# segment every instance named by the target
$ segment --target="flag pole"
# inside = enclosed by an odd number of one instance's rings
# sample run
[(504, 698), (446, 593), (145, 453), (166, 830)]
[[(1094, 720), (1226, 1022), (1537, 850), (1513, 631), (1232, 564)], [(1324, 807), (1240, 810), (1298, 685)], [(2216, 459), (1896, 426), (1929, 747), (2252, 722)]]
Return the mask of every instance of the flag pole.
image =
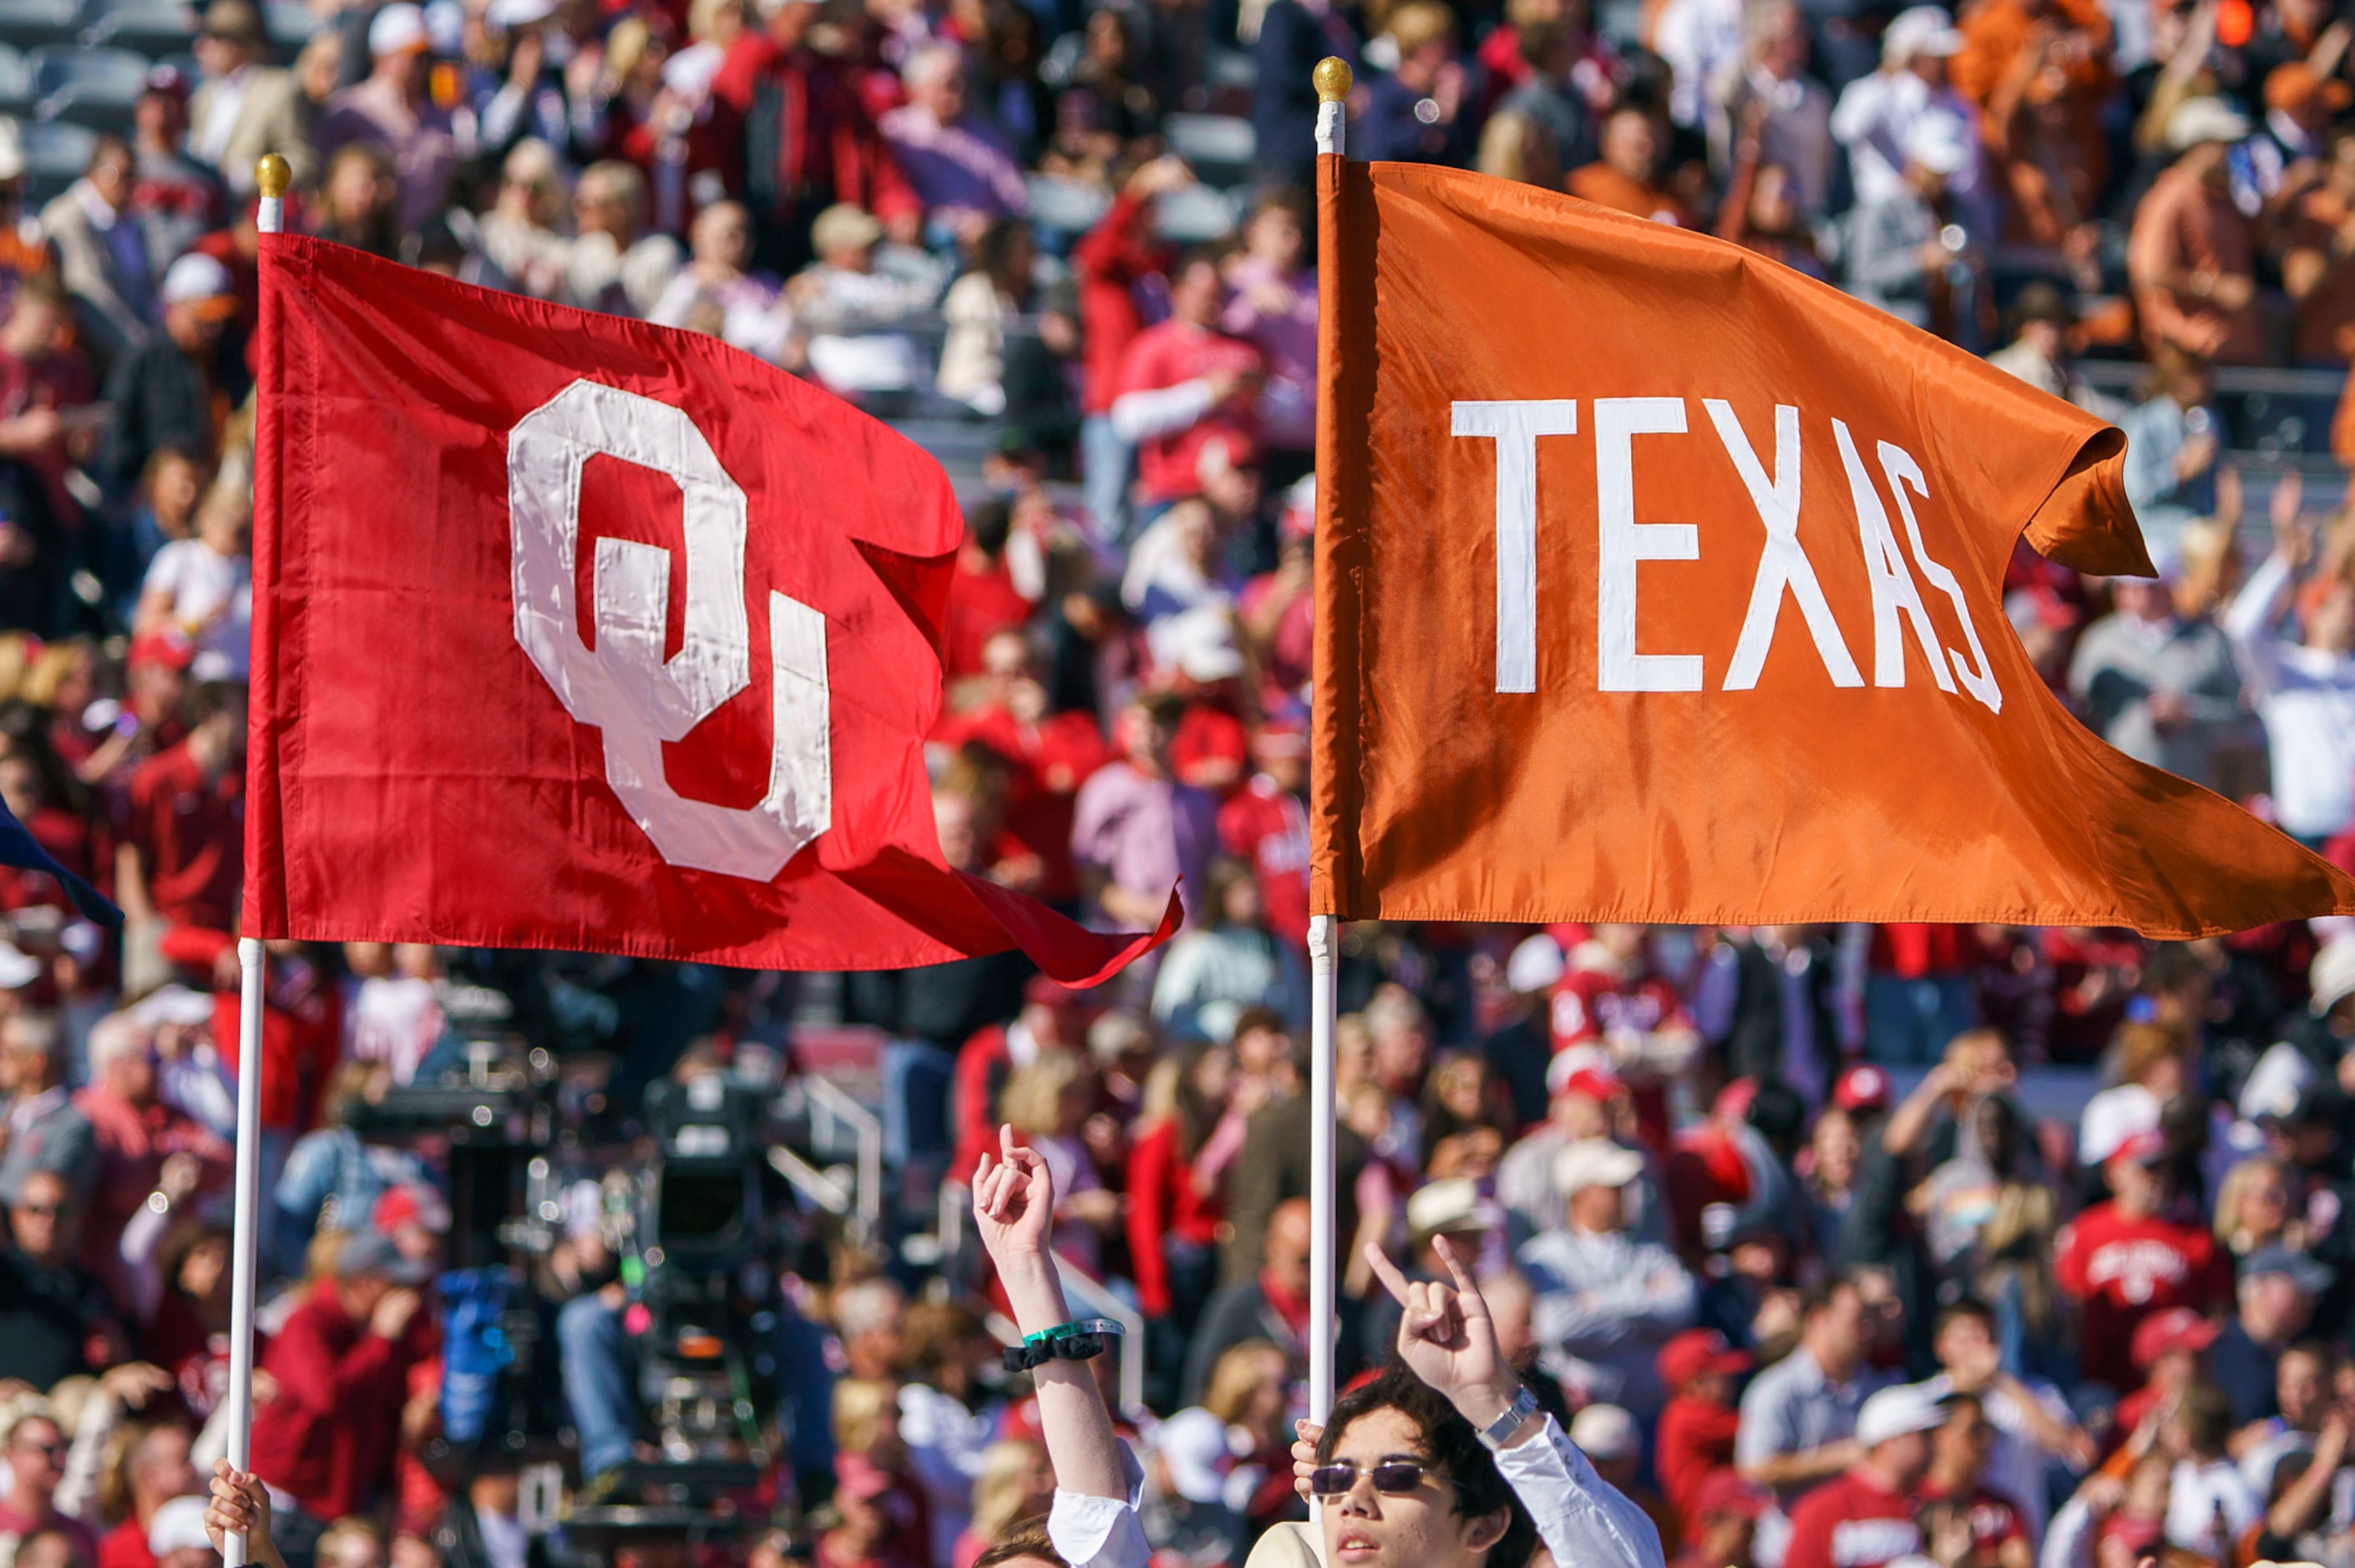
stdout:
[[(253, 1330), (260, 1241), (260, 1084), (262, 1058), (264, 949), (261, 941), (248, 936), (238, 942), (241, 982), (237, 1084), (234, 1205), (228, 1457), (232, 1468), (242, 1473), (251, 1469)], [(285, 159), (273, 154), (259, 159), (257, 228), (264, 235), (282, 232), (283, 196), (292, 176)], [(242, 1568), (247, 1561), (245, 1536), (232, 1532), (225, 1538), (224, 1568)]]
[[(1336, 1236), (1337, 1218), (1335, 1160), (1335, 1065), (1337, 923), (1330, 916), (1313, 916), (1308, 929), (1312, 994), (1311, 1041), (1310, 1201), (1313, 1207), (1308, 1346), (1309, 1364), (1308, 1419), (1322, 1425), (1334, 1402), (1336, 1268), (1341, 1238)], [(1328, 56), (1315, 68), (1312, 79), (1319, 101), (1316, 134), (1317, 154), (1343, 155), (1346, 145), (1346, 100), (1352, 85), (1352, 70), (1343, 59)], [(1329, 243), (1319, 265), (1333, 265)]]

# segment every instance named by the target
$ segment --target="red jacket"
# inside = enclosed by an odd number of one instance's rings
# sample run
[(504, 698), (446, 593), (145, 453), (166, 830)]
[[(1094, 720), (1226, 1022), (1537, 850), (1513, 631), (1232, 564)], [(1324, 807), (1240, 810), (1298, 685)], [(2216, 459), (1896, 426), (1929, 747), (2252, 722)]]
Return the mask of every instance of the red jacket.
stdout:
[(328, 1522), (360, 1510), (386, 1481), (398, 1436), (410, 1367), (429, 1351), (431, 1330), (421, 1310), (399, 1341), (380, 1338), (345, 1314), (333, 1279), (321, 1281), (271, 1342), (261, 1363), (277, 1384), (274, 1398), (256, 1404), (251, 1438), (252, 1468), (264, 1481), (293, 1496), (312, 1517)]
[(1689, 1532), (1694, 1521), (1691, 1514), (1702, 1483), (1712, 1470), (1732, 1465), (1739, 1412), (1734, 1408), (1680, 1394), (1670, 1399), (1662, 1411), (1657, 1435), (1656, 1469), (1666, 1498)]
[[(711, 97), (748, 126), (744, 188), (755, 204), (781, 210), (797, 207), (813, 193), (826, 192), (832, 201), (858, 204), (886, 223), (899, 215), (921, 211), (921, 203), (858, 96), (846, 82), (845, 68), (804, 48), (787, 55), (764, 35), (753, 31), (737, 38), (711, 83)], [(773, 100), (764, 101), (764, 90), (773, 90)]]
[(1130, 1152), (1127, 1166), (1127, 1224), (1129, 1245), (1140, 1305), (1147, 1317), (1159, 1318), (1172, 1310), (1164, 1241), (1172, 1235), (1208, 1247), (1217, 1244), (1220, 1208), (1215, 1197), (1206, 1199), (1198, 1192), (1190, 1166), (1180, 1150), (1178, 1126), (1175, 1118), (1163, 1119), (1138, 1137)]
[(1172, 252), (1154, 237), (1150, 205), (1124, 193), (1118, 196), (1097, 225), (1073, 247), (1071, 258), (1078, 279), (1083, 366), (1082, 409), (1089, 415), (1105, 414), (1121, 391), (1121, 365), (1129, 344), (1146, 327), (1135, 291), (1140, 281), (1167, 270)]

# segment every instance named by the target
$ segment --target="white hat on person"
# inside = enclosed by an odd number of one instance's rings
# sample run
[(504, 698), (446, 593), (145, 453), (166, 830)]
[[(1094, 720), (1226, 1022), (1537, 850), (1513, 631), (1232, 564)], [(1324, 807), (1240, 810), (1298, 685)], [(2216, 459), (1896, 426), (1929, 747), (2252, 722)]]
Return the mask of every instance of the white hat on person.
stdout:
[(231, 296), (235, 285), (228, 270), (218, 260), (199, 252), (189, 252), (174, 260), (164, 276), (159, 293), (165, 305), (198, 302)]
[(1950, 58), (1962, 52), (1966, 40), (1943, 5), (1923, 5), (1907, 8), (1894, 16), (1881, 34), (1881, 58), (1884, 64), (1898, 65), (1920, 57)]
[(174, 1498), (162, 1504), (152, 1517), (147, 1532), (148, 1552), (158, 1560), (174, 1552), (189, 1549), (208, 1549), (210, 1545), (204, 1524), (207, 1504), (204, 1496), (187, 1495)]
[(1566, 959), (1560, 942), (1549, 933), (1540, 932), (1528, 938), (1514, 948), (1508, 961), (1506, 977), (1508, 989), (1516, 994), (1526, 995), (1549, 991), (1566, 973)]
[(421, 8), (409, 0), (394, 0), (378, 10), (368, 27), (368, 41), (370, 55), (379, 57), (431, 49), (431, 38)]
[(1929, 1430), (1945, 1424), (1945, 1412), (1938, 1398), (1922, 1384), (1902, 1384), (1882, 1389), (1865, 1401), (1857, 1416), (1855, 1437), (1867, 1450), (1892, 1438)]
[(1641, 1155), (1604, 1138), (1580, 1139), (1563, 1148), (1556, 1156), (1551, 1169), (1557, 1189), (1564, 1199), (1593, 1187), (1623, 1187), (1641, 1175), (1644, 1162)]
[(2171, 150), (2179, 153), (2208, 143), (2237, 143), (2251, 135), (2251, 122), (2219, 97), (2204, 96), (2190, 99), (2178, 105), (2168, 119), (2166, 130), (2167, 142)]
[(1607, 1461), (1636, 1457), (1641, 1443), (1634, 1418), (1626, 1410), (1614, 1404), (1593, 1404), (1579, 1411), (1568, 1430), (1572, 1441), (1590, 1457)]

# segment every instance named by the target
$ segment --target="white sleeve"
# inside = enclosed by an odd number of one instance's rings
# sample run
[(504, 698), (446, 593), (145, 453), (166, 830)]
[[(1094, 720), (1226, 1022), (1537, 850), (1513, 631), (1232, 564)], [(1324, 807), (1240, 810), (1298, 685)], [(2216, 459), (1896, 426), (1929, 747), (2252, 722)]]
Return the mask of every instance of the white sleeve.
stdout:
[(2082, 1497), (2073, 1497), (2054, 1516), (2049, 1525), (2038, 1568), (2091, 1568), (2096, 1521)]
[(1214, 404), (1209, 381), (1199, 378), (1167, 387), (1135, 391), (1118, 397), (1109, 412), (1113, 429), (1122, 440), (1131, 443), (1188, 429), (1200, 419)]
[(2227, 608), (2221, 623), (2240, 662), (2244, 679), (2259, 693), (2272, 692), (2281, 684), (2276, 625), (2296, 584), (2288, 560), (2275, 552), (2255, 570)]
[(1664, 1553), (1657, 1529), (1640, 1508), (1604, 1479), (1549, 1414), (1538, 1436), (1497, 1454), (1497, 1467), (1534, 1520), (1540, 1537), (1557, 1563), (1585, 1568), (1663, 1568)]
[(159, 591), (178, 593), (181, 566), (186, 553), (179, 547), (181, 541), (173, 541), (165, 545), (153, 558), (142, 584), (142, 595)]
[(1056, 1489), (1049, 1516), (1048, 1533), (1056, 1552), (1069, 1568), (1146, 1568), (1153, 1554), (1144, 1532), (1139, 1516), (1144, 1473), (1132, 1446), (1124, 1440), (1120, 1443), (1127, 1498), (1111, 1499)]

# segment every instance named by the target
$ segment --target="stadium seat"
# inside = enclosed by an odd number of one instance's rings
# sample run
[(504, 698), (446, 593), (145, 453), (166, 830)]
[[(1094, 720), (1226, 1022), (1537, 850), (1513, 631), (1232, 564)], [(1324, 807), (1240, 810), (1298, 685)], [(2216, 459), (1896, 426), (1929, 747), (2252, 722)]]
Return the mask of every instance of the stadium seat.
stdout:
[(1034, 224), (1050, 238), (1050, 249), (1060, 249), (1052, 241), (1053, 237), (1077, 237), (1095, 226), (1110, 205), (1111, 197), (1099, 188), (1081, 182), (1054, 175), (1033, 175), (1025, 181)]
[(62, 191), (82, 174), (89, 163), (98, 133), (84, 125), (58, 122), (35, 122), (22, 126), (22, 143), (27, 164), (26, 210), (32, 210)]
[(23, 53), (13, 46), (0, 45), (0, 113), (20, 116), (28, 111), (33, 97), (31, 69)]
[(70, 42), (79, 26), (80, 7), (78, 0), (0, 0), (0, 41), (20, 48)]
[(188, 49), (195, 38), (198, 19), (197, 10), (176, 0), (90, 0), (83, 12), (80, 41), (88, 47), (112, 46), (155, 57)]
[(305, 45), (318, 29), (319, 24), (308, 7), (299, 0), (266, 0), (262, 6), (267, 35), (272, 45), (289, 58)]
[(1206, 185), (1195, 185), (1164, 195), (1156, 202), (1156, 229), (1163, 238), (1182, 245), (1199, 244), (1222, 238), (1233, 231), (1238, 220), (1237, 204), (1230, 196)]
[(126, 130), (132, 122), (133, 107), (150, 68), (146, 57), (123, 48), (51, 46), (34, 50), (29, 58), (33, 75), (34, 115), (38, 120), (69, 122), (101, 130)]
[(1248, 120), (1226, 115), (1172, 113), (1164, 118), (1164, 131), (1171, 152), (1186, 160), (1199, 180), (1213, 186), (1229, 187), (1248, 183), (1256, 150), (1255, 130)]

